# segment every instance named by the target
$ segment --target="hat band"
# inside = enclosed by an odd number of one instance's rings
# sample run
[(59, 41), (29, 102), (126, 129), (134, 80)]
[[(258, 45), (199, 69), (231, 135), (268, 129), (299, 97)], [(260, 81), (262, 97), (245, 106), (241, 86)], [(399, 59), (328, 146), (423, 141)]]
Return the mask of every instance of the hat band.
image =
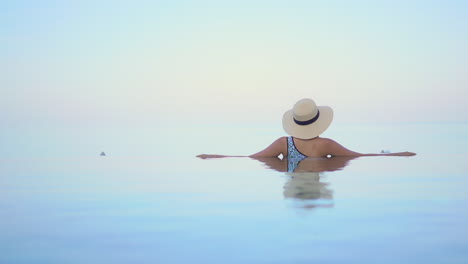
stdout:
[(318, 120), (320, 113), (321, 112), (317, 111), (317, 115), (313, 118), (309, 120), (305, 121), (299, 121), (294, 118), (293, 118), (295, 123), (302, 126), (309, 125), (313, 123)]

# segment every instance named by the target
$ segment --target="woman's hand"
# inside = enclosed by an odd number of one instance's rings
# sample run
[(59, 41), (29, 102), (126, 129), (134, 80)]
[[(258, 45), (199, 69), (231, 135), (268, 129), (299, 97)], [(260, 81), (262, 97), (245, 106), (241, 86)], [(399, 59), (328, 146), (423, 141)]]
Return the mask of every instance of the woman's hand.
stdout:
[(415, 156), (416, 154), (417, 153), (409, 152), (401, 152), (397, 153), (391, 153), (388, 155), (399, 156)]
[(196, 156), (202, 159), (217, 158), (221, 158), (225, 157), (224, 155), (212, 154), (201, 154)]

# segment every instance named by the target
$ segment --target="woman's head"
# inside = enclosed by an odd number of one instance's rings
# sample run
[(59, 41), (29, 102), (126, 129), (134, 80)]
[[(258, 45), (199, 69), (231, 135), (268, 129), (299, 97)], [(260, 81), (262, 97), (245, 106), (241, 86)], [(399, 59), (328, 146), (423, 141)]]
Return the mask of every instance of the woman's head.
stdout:
[(313, 99), (305, 98), (296, 102), (292, 109), (285, 112), (282, 122), (283, 123), (283, 127), (287, 134), (300, 139), (309, 139), (317, 137), (327, 129), (333, 120), (333, 109), (327, 106), (317, 106)]

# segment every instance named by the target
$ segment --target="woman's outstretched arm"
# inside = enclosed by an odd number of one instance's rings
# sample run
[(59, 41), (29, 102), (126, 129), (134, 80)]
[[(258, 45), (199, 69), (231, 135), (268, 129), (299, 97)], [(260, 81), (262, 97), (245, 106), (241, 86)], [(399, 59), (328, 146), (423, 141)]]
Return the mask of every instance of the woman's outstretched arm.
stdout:
[(324, 149), (324, 155), (322, 156), (329, 156), (327, 155), (336, 156), (352, 156), (356, 157), (363, 156), (412, 156), (416, 155), (416, 154), (412, 152), (408, 152), (386, 153), (371, 153), (367, 154), (355, 152), (348, 149), (344, 147), (338, 143), (330, 139), (326, 139), (323, 149)]
[(277, 157), (281, 154), (285, 155), (286, 147), (286, 137), (282, 137), (274, 141), (273, 143), (263, 150), (254, 154), (248, 156), (232, 155), (207, 154), (201, 154), (196, 157), (198, 157), (203, 159), (212, 158), (236, 157), (250, 157), (254, 158), (265, 157)]

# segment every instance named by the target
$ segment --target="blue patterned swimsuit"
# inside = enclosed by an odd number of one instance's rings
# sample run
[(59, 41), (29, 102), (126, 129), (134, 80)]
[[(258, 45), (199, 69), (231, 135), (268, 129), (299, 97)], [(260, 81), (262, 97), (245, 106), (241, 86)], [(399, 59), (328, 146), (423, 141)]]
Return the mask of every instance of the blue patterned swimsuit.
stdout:
[(294, 144), (293, 137), (289, 137), (287, 138), (288, 156), (288, 172), (294, 172), (294, 171), (297, 167), (300, 161), (301, 161), (306, 158), (307, 158), (307, 156), (303, 154), (298, 150), (297, 149)]

